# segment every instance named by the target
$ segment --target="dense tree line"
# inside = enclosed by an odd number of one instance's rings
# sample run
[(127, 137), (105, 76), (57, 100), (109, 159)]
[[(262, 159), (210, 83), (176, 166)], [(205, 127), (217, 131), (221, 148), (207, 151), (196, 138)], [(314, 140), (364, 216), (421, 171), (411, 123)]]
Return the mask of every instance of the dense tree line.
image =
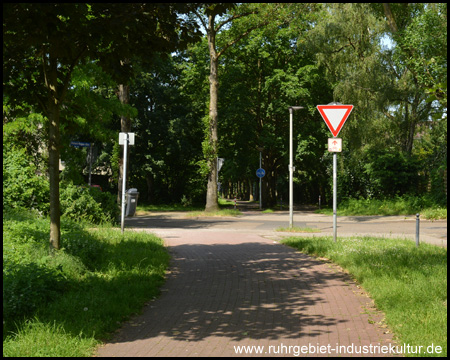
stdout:
[[(105, 174), (94, 178), (107, 191), (120, 194), (122, 150), (118, 144), (118, 131), (131, 131), (136, 133), (136, 145), (130, 148), (128, 186), (139, 188), (140, 201), (201, 203), (211, 210), (217, 203), (217, 181), (224, 195), (252, 199), (258, 197), (256, 170), (259, 166), (260, 150), (266, 175), (263, 180), (263, 205), (269, 208), (288, 196), (288, 166), (289, 106), (300, 105), (305, 108), (294, 114), (295, 177), (295, 202), (316, 203), (319, 195), (325, 203), (331, 200), (331, 157), (326, 148), (329, 133), (315, 106), (336, 101), (356, 106), (341, 133), (345, 147), (338, 157), (339, 197), (379, 198), (407, 194), (430, 194), (436, 202), (446, 205), (447, 135), (447, 4), (397, 4), (15, 4), (3, 4), (4, 65), (3, 90), (4, 157), (9, 157), (12, 148), (23, 148), (35, 166), (34, 171), (49, 177), (50, 211), (52, 222), (51, 242), (59, 243), (59, 179), (81, 185), (86, 182), (88, 150), (69, 147), (71, 140), (94, 142), (94, 170)], [(218, 177), (216, 157), (226, 158)], [(67, 166), (60, 175), (57, 170), (60, 156)]]

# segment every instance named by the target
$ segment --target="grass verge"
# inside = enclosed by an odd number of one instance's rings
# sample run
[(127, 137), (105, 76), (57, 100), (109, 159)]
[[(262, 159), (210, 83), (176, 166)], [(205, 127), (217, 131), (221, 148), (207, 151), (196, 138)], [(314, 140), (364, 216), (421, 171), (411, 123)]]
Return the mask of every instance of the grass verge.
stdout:
[(239, 210), (229, 209), (220, 209), (222, 210), (206, 212), (207, 211), (194, 211), (186, 213), (186, 216), (191, 217), (211, 217), (236, 216), (242, 215), (242, 214)]
[(200, 211), (204, 209), (204, 207), (196, 206), (184, 206), (181, 204), (140, 204), (137, 206), (136, 213), (138, 215), (144, 215), (149, 212), (179, 212), (196, 211)]
[[(353, 216), (376, 215), (390, 216), (391, 215), (415, 215), (416, 213), (420, 213), (422, 218), (430, 220), (447, 219), (447, 208), (435, 205), (425, 197), (419, 197), (407, 196), (406, 196), (383, 200), (373, 199), (347, 199), (339, 203), (338, 202), (337, 216)], [(320, 210), (316, 210), (316, 213), (320, 213), (328, 215), (332, 215), (332, 208), (324, 208)]]
[[(200, 213), (204, 212), (205, 206), (201, 205), (193, 206), (195, 205), (175, 204), (138, 204), (136, 211), (136, 215), (145, 215), (152, 212), (193, 212)], [(234, 201), (221, 198), (219, 198), (218, 201), (219, 208), (222, 210), (230, 209), (231, 211), (234, 206)], [(215, 215), (218, 216), (225, 216), (223, 215)]]
[(60, 357), (65, 356), (92, 356), (96, 346), (132, 315), (140, 312), (145, 303), (159, 294), (159, 288), (163, 283), (169, 256), (160, 239), (150, 234), (127, 231), (122, 235), (119, 229), (106, 226), (94, 229), (63, 218), (61, 235), (63, 248), (52, 256), (48, 256), (49, 220), (45, 218), (38, 218), (28, 213), (9, 213), (3, 216), (3, 353), (3, 357), (42, 356)]
[(429, 345), (442, 346), (442, 354), (409, 354), (409, 356), (447, 356), (447, 249), (427, 244), (421, 244), (419, 248), (415, 248), (415, 243), (408, 240), (365, 237), (339, 238), (336, 243), (329, 237), (316, 237), (312, 238), (290, 237), (281, 242), (310, 255), (327, 258), (348, 271), (370, 295), (378, 309), (384, 312), (388, 326), (392, 329), (399, 343), (414, 346), (422, 345), (425, 350)]

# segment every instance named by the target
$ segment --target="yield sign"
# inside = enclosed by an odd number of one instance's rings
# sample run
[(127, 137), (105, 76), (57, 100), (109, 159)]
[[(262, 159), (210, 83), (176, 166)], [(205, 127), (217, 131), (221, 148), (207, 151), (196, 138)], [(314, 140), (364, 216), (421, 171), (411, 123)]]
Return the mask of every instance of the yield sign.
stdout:
[(336, 137), (342, 128), (353, 108), (353, 105), (344, 105), (340, 104), (338, 105), (317, 105), (317, 108), (334, 137)]

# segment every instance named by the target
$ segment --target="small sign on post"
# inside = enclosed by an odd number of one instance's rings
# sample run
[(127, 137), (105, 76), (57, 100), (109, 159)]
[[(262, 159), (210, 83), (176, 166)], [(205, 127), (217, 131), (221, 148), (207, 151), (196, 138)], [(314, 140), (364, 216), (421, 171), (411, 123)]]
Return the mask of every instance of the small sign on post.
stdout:
[(331, 152), (342, 152), (342, 139), (340, 138), (329, 138), (328, 141), (328, 151)]
[(126, 135), (128, 135), (128, 145), (134, 145), (135, 139), (135, 133), (127, 133), (121, 132), (123, 133), (119, 133), (119, 145), (124, 145), (125, 143)]

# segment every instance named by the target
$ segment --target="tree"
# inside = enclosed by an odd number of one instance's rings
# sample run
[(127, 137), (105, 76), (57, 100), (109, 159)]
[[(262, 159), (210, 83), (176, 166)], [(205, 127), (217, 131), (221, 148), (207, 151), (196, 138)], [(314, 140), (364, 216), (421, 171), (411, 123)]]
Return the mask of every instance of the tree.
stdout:
[[(222, 56), (219, 65), (221, 76), (218, 105), (221, 120), (218, 124), (220, 156), (227, 159), (221, 174), (227, 188), (229, 182), (243, 184), (244, 192), (247, 197), (251, 193), (252, 183), (256, 180), (255, 171), (259, 161), (259, 147), (263, 146), (263, 166), (266, 171), (266, 175), (263, 180), (263, 206), (274, 206), (283, 191), (283, 175), (287, 173), (287, 147), (289, 132), (288, 113), (287, 108), (293, 104), (301, 104), (311, 108), (315, 107), (317, 95), (329, 92), (318, 80), (318, 75), (311, 56), (304, 44), (310, 25), (313, 21), (313, 12), (309, 4), (298, 4), (285, 8), (277, 8), (278, 19), (267, 25), (254, 30), (231, 47)], [(251, 16), (241, 19), (230, 29), (230, 33), (221, 33), (220, 39), (221, 43), (231, 42), (238, 33), (254, 24)], [(295, 127), (295, 137), (305, 141), (310, 134), (305, 129), (314, 131), (314, 126), (308, 126), (312, 114), (306, 110), (301, 116), (301, 127)], [(300, 149), (304, 153), (311, 151), (304, 144)], [(299, 154), (299, 161), (304, 161), (304, 157)], [(309, 192), (304, 190), (302, 195)]]
[[(396, 153), (409, 164), (413, 164), (420, 151), (422, 139), (426, 138), (428, 132), (443, 128), (437, 123), (446, 120), (446, 59), (446, 6), (420, 3), (402, 4), (327, 4), (321, 19), (311, 33), (310, 42), (317, 47), (317, 58), (320, 66), (326, 68), (328, 78), (334, 85), (333, 100), (356, 105), (352, 115), (356, 121), (347, 122), (342, 134), (348, 142), (348, 152), (344, 151), (341, 157), (347, 156), (344, 166), (340, 167), (348, 177), (346, 183), (355, 185), (354, 178), (365, 178), (360, 183), (360, 194), (371, 194), (364, 170), (358, 165), (368, 149), (387, 148)], [(443, 132), (438, 130), (436, 139), (442, 139)], [(381, 162), (376, 162), (372, 157), (373, 166), (381, 166)], [(417, 177), (414, 167), (406, 167)], [(378, 170), (372, 167), (372, 174), (376, 174)], [(444, 146), (439, 146), (441, 154)]]
[(407, 67), (413, 74), (419, 86), (430, 96), (428, 101), (437, 100), (443, 108), (447, 108), (447, 26), (447, 4), (409, 4), (405, 3), (397, 4), (383, 3), (383, 9), (392, 38), (396, 41), (399, 55)]
[[(209, 77), (210, 87), (209, 113), (208, 122), (208, 132), (203, 147), (209, 171), (208, 176), (207, 194), (205, 211), (214, 211), (218, 209), (217, 188), (217, 169), (218, 141), (218, 98), (219, 78), (218, 74), (219, 66), (219, 58), (231, 47), (254, 30), (268, 24), (270, 20), (274, 20), (273, 16), (275, 7), (269, 7), (270, 11), (262, 12), (258, 8), (257, 4), (244, 4), (237, 6), (232, 3), (220, 3), (218, 4), (209, 4), (205, 5), (202, 12), (197, 11), (195, 12), (203, 26), (207, 35), (210, 60), (210, 73)], [(217, 36), (231, 26), (230, 31), (234, 36), (228, 38), (227, 41), (221, 43)], [(252, 22), (246, 22), (244, 29), (235, 25), (241, 19), (252, 16)], [(238, 31), (234, 31), (233, 24)], [(219, 50), (217, 44), (221, 45)]]
[(72, 72), (77, 65), (91, 59), (99, 59), (99, 64), (119, 80), (128, 79), (132, 73), (133, 68), (122, 60), (134, 56), (151, 57), (155, 50), (172, 50), (189, 39), (195, 26), (192, 22), (178, 19), (178, 10), (170, 4), (109, 4), (105, 3), (85, 4), (48, 4), (26, 3), (10, 4), (4, 3), (3, 8), (3, 57), (4, 69), (3, 76), (4, 92), (17, 110), (21, 103), (26, 102), (40, 109), (48, 119), (49, 137), (48, 141), (50, 192), (50, 249), (60, 249), (59, 164), (60, 142), (60, 112), (65, 103), (70, 84)]
[(204, 179), (197, 173), (198, 169), (197, 162), (202, 158), (201, 141), (203, 130), (200, 114), (194, 109), (195, 95), (183, 90), (185, 86), (196, 86), (184, 77), (185, 73), (181, 69), (182, 56), (170, 56), (156, 59), (150, 71), (143, 71), (130, 88), (130, 104), (138, 110), (138, 115), (133, 123), (133, 128), (139, 140), (133, 148), (133, 160), (129, 167), (133, 175), (134, 186), (140, 185), (140, 199), (153, 203), (162, 202), (179, 203), (183, 198), (185, 203), (193, 202), (204, 202), (204, 197), (199, 201), (199, 195), (205, 193), (206, 186)]
[[(196, 9), (200, 4), (176, 3), (147, 3), (145, 4), (131, 4), (139, 10), (132, 9), (133, 20), (129, 20), (131, 24), (127, 24), (123, 33), (123, 39), (127, 44), (127, 51), (121, 52), (119, 72), (125, 74), (120, 79), (117, 91), (117, 95), (122, 104), (128, 104), (130, 100), (130, 88), (134, 76), (129, 76), (129, 72), (137, 68), (151, 66), (155, 57), (165, 56), (173, 52), (185, 49), (189, 43), (194, 42), (200, 39), (200, 33), (197, 28), (196, 22), (189, 16), (191, 11)], [(123, 176), (123, 161), (123, 146), (122, 144), (119, 160), (118, 202), (120, 202), (122, 192)], [(121, 115), (121, 132), (131, 132), (131, 116)], [(123, 4), (113, 4), (119, 8), (123, 8)], [(130, 26), (132, 30), (132, 36), (130, 36)], [(132, 55), (137, 52), (136, 56)], [(137, 59), (139, 64), (136, 64)]]

